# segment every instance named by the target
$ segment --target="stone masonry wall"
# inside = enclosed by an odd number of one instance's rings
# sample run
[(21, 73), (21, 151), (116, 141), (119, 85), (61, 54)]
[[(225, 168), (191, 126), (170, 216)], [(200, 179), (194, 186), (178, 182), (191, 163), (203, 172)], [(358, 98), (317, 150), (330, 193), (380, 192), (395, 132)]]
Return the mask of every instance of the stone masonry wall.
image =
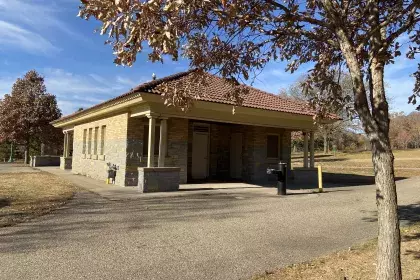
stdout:
[[(119, 167), (115, 184), (123, 186), (137, 186), (139, 177), (138, 168), (147, 166), (147, 158), (143, 153), (144, 126), (148, 124), (147, 118), (128, 118), (128, 112), (96, 121), (76, 126), (74, 133), (73, 172), (105, 181), (107, 177), (107, 161)], [(276, 179), (266, 175), (266, 170), (269, 166), (276, 168), (280, 159), (287, 161), (290, 169), (290, 132), (283, 129), (218, 123), (211, 123), (210, 130), (210, 143), (209, 174), (212, 179), (228, 180), (230, 175), (230, 135), (234, 132), (241, 132), (243, 136), (243, 146), (242, 177), (244, 181), (259, 184), (272, 183)], [(180, 183), (186, 183), (188, 177), (187, 173), (191, 167), (192, 135), (192, 125), (193, 121), (181, 118), (168, 118), (168, 124), (167, 155), (165, 159), (165, 167), (180, 167)], [(105, 149), (104, 156), (93, 157), (82, 154), (83, 140), (83, 129), (99, 127), (99, 135), (102, 125), (106, 125)], [(267, 134), (279, 134), (280, 157), (275, 159), (267, 159)], [(99, 151), (100, 135), (97, 143)], [(155, 166), (157, 166), (157, 156), (155, 156)], [(160, 126), (156, 126), (157, 131)]]
[[(167, 131), (168, 135), (167, 144), (167, 154), (165, 158), (165, 167), (180, 167), (180, 183), (187, 183), (187, 169), (188, 137), (188, 119), (176, 118), (169, 118), (167, 121)], [(148, 118), (128, 118), (127, 154), (127, 172), (126, 185), (131, 186), (137, 186), (138, 184), (139, 173), (138, 168), (147, 166), (147, 156), (143, 155), (144, 129), (148, 124)], [(156, 119), (156, 130), (159, 131), (160, 127), (160, 120)], [(154, 162), (156, 167), (158, 163), (158, 157), (156, 154)]]
[(145, 167), (147, 168), (139, 168), (138, 190), (143, 193), (150, 192), (156, 192), (175, 191), (179, 190), (180, 172), (180, 168), (176, 167), (157, 167), (151, 168)]
[[(210, 123), (209, 148), (209, 179), (222, 180), (230, 180), (230, 142), (232, 133), (242, 133), (243, 137), (242, 150), (242, 179), (246, 182), (261, 184), (273, 184), (276, 180), (276, 176), (267, 176), (266, 172), (267, 168), (278, 168), (278, 164), (280, 160), (288, 162), (288, 168), (290, 171), (290, 131), (279, 128), (264, 127), (218, 123)], [(276, 158), (267, 158), (267, 135), (274, 134), (279, 136), (279, 156)], [(190, 145), (189, 150), (189, 159), (188, 166), (192, 166), (191, 154), (192, 146), (192, 125), (193, 121), (190, 121), (190, 126), (189, 141)]]
[(169, 118), (167, 127), (168, 131), (168, 139), (167, 143), (168, 145), (167, 156), (169, 159), (165, 161), (165, 166), (170, 167), (180, 167), (180, 183), (187, 183), (188, 161), (188, 145), (189, 123), (188, 119), (178, 118)]
[(229, 179), (230, 175), (230, 138), (232, 125), (226, 124), (212, 123), (210, 126), (210, 159), (209, 163), (210, 167), (210, 170), (209, 174), (211, 179), (219, 179), (217, 180)]
[[(266, 173), (267, 168), (278, 168), (278, 163), (280, 160), (284, 160), (288, 162), (288, 167), (290, 170), (290, 132), (280, 128), (271, 128), (267, 127), (247, 126), (244, 138), (245, 147), (244, 150), (244, 172), (246, 175), (244, 179), (253, 183), (262, 184), (273, 184), (276, 180), (276, 176), (268, 176)], [(267, 135), (274, 134), (279, 135), (279, 142), (280, 154), (278, 158), (267, 158)]]
[[(116, 181), (116, 185), (125, 186), (127, 149), (127, 133), (128, 113), (124, 113), (118, 115), (79, 125), (74, 127), (73, 157), (72, 170), (73, 173), (80, 174), (100, 180), (105, 181), (107, 177), (107, 167), (106, 163), (116, 164), (119, 168), (117, 172)], [(93, 128), (93, 135), (95, 127), (99, 127), (98, 148), (98, 154), (99, 152), (101, 127), (105, 125), (106, 127), (104, 151), (104, 156), (92, 157), (83, 154), (83, 133), (84, 129)], [(87, 137), (88, 139), (89, 132), (87, 132)], [(86, 150), (87, 148), (87, 141), (86, 139)], [(92, 148), (93, 146), (93, 139), (92, 141)]]

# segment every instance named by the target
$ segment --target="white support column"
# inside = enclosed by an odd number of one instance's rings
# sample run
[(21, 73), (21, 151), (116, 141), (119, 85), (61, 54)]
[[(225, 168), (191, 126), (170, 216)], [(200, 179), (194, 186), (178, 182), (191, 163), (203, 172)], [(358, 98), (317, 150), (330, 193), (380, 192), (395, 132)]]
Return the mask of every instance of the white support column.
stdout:
[(314, 133), (312, 130), (310, 133), (310, 168), (314, 168), (315, 167), (314, 156), (315, 156), (314, 153)]
[(153, 115), (147, 115), (148, 119), (149, 117), (149, 122), (148, 141), (148, 154), (147, 167), (154, 167), (154, 156), (155, 136), (155, 131), (156, 117)]
[(308, 168), (308, 136), (307, 132), (303, 132), (304, 140), (304, 148), (303, 146), (304, 150), (303, 161), (303, 166), (304, 168)]
[(66, 152), (65, 157), (69, 157), (70, 153), (70, 136), (69, 132), (66, 132)]
[(67, 137), (67, 132), (63, 132), (64, 136), (63, 151), (63, 157), (66, 157), (67, 155), (67, 139), (68, 135)]
[(165, 161), (167, 146), (167, 118), (161, 118), (160, 127), (160, 133), (159, 152), (158, 163), (158, 167), (164, 167), (165, 165)]

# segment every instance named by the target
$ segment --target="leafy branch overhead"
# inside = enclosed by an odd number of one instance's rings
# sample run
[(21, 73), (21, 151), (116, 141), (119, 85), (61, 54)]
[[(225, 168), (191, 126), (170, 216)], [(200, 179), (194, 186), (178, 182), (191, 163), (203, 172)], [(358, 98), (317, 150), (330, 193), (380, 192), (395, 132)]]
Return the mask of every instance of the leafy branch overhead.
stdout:
[[(176, 61), (181, 55), (189, 59), (191, 68), (199, 68), (207, 71), (217, 69), (220, 74), (235, 81), (251, 79), (271, 60), (285, 60), (289, 62), (287, 70), (293, 72), (302, 64), (310, 62), (315, 63), (306, 86), (310, 88), (315, 87), (322, 89), (325, 96), (341, 97), (339, 84), (334, 78), (344, 65), (345, 55), (342, 51), (343, 44), (350, 43), (349, 48), (354, 49), (357, 60), (362, 67), (363, 76), (368, 76), (371, 53), (377, 53), (386, 63), (392, 63), (395, 57), (401, 55), (401, 43), (397, 41), (401, 34), (410, 32), (408, 57), (413, 58), (417, 55), (420, 32), (414, 28), (419, 24), (418, 1), (381, 1), (377, 6), (373, 5), (374, 1), (303, 1), (298, 1), (252, 0), (248, 1), (170, 0), (131, 1), (127, 0), (104, 1), (100, 0), (82, 0), (79, 16), (88, 19), (92, 16), (102, 22), (101, 34), (108, 34), (109, 38), (106, 42), (113, 46), (115, 57), (115, 63), (130, 66), (135, 62), (138, 52), (147, 51), (151, 61), (162, 61), (166, 54)], [(414, 104), (420, 92), (418, 84), (410, 100)], [(383, 38), (383, 44), (372, 44), (378, 34)], [(377, 15), (371, 13), (373, 9), (377, 9)]]

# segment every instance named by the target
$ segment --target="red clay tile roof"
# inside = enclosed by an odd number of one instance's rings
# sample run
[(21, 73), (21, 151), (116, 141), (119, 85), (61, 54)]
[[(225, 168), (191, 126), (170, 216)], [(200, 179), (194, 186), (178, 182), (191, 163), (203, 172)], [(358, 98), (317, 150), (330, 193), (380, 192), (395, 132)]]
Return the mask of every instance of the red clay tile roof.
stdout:
[[(261, 109), (310, 116), (314, 116), (314, 111), (306, 103), (288, 99), (248, 86), (249, 92), (245, 96), (241, 106)], [(129, 99), (137, 97), (143, 92), (161, 94), (156, 87), (166, 82), (170, 86), (176, 83), (188, 81), (188, 79), (192, 79), (192, 73), (197, 70), (190, 70), (147, 82), (139, 85), (128, 92), (119, 96), (79, 112), (74, 113), (63, 117), (53, 122), (54, 123), (80, 115), (83, 115), (96, 108), (112, 106), (116, 102), (122, 99)], [(201, 96), (199, 100), (218, 103), (231, 104), (236, 104), (226, 98), (228, 92), (232, 90), (232, 86), (224, 79), (205, 72), (207, 85), (200, 88), (194, 88), (201, 91)], [(339, 119), (335, 116), (332, 116), (332, 119)]]
[[(310, 108), (308, 104), (298, 101), (280, 97), (280, 96), (265, 92), (247, 85), (248, 92), (245, 96), (241, 106), (261, 109), (296, 114), (313, 116), (316, 112)], [(228, 93), (234, 90), (232, 85), (222, 78), (205, 72), (207, 85), (200, 88), (197, 86), (195, 90), (200, 92), (200, 100), (211, 102), (229, 104), (235, 105), (235, 102), (227, 99)], [(180, 82), (185, 82), (191, 78), (191, 72), (176, 79), (172, 79), (166, 82), (169, 87), (174, 86)], [(147, 92), (159, 94), (159, 91), (153, 86), (146, 90)]]

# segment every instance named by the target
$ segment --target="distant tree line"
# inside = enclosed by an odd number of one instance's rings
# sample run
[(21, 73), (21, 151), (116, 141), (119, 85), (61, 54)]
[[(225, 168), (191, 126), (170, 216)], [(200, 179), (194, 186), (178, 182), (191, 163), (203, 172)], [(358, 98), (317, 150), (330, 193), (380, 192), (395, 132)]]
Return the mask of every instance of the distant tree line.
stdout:
[(401, 149), (420, 148), (420, 112), (413, 112), (407, 115), (402, 112), (398, 113), (394, 113), (391, 115), (390, 130), (390, 137), (391, 143), (394, 149)]

